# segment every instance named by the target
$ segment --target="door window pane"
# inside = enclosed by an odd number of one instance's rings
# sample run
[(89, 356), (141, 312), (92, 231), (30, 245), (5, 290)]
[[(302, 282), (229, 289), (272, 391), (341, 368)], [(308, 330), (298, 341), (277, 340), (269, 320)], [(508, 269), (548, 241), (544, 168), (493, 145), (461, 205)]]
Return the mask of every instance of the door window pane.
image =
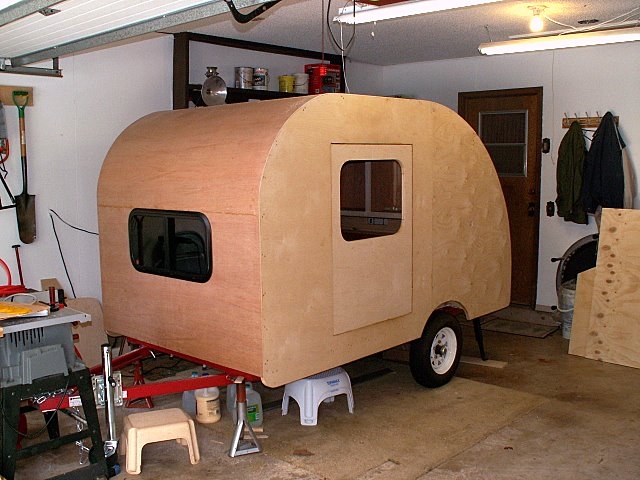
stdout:
[(479, 123), (478, 127), (479, 135), (492, 159), (499, 176), (526, 176), (527, 170), (527, 134), (528, 111), (523, 111), (483, 112), (479, 113)]
[(352, 160), (343, 164), (340, 175), (340, 195), (341, 227), (343, 239), (349, 241), (394, 234), (400, 229), (402, 210), (402, 173), (400, 163), (395, 160)]

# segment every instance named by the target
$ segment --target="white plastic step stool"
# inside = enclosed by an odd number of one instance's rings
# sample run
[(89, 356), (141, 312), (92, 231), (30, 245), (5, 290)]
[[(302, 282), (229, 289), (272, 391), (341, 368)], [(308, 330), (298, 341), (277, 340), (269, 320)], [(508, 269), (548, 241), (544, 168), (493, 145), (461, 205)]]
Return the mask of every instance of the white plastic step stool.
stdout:
[(285, 386), (284, 394), (282, 404), (282, 415), (288, 414), (289, 398), (290, 397), (296, 400), (300, 409), (300, 419), (301, 425), (308, 426), (313, 426), (317, 425), (317, 417), (319, 404), (326, 400), (331, 402), (337, 394), (347, 394), (347, 400), (349, 413), (353, 413), (354, 403), (350, 379), (344, 368), (338, 367), (333, 369), (290, 383)]
[(121, 453), (126, 453), (126, 471), (130, 474), (139, 474), (141, 470), (141, 454), (143, 446), (149, 443), (171, 440), (175, 440), (179, 443), (188, 447), (191, 465), (198, 463), (200, 457), (194, 423), (191, 417), (179, 408), (162, 409), (130, 414), (125, 417), (123, 431), (121, 438)]

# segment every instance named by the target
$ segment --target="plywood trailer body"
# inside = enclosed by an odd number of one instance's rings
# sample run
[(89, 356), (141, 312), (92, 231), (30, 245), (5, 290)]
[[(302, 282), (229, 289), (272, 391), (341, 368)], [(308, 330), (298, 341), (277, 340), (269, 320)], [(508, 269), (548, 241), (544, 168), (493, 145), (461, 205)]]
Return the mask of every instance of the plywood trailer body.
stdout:
[[(264, 384), (275, 387), (419, 338), (432, 312), (448, 304), (462, 308), (469, 319), (498, 310), (510, 302), (510, 239), (504, 198), (491, 159), (475, 132), (452, 110), (428, 101), (340, 94), (314, 96), (153, 113), (132, 124), (116, 139), (104, 162), (97, 187), (105, 329), (216, 364), (261, 377)], [(392, 165), (393, 191), (379, 183), (377, 171)], [(347, 207), (347, 187), (364, 194), (363, 207)], [(210, 269), (186, 262), (173, 271), (171, 255), (187, 258), (190, 253)], [(396, 199), (393, 207), (375, 208), (379, 189)], [(347, 175), (350, 167), (365, 174)], [(148, 232), (157, 244), (151, 247)]]

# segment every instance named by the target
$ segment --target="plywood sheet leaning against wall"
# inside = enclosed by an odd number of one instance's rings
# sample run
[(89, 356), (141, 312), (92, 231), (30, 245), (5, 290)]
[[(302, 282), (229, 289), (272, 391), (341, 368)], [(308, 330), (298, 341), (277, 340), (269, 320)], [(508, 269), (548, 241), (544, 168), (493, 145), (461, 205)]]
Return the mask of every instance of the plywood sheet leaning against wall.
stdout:
[[(580, 274), (576, 296), (576, 307), (569, 352), (578, 355), (597, 360), (633, 367), (640, 368), (640, 240), (640, 210), (603, 209), (597, 261), (594, 274), (590, 271)], [(592, 278), (593, 288), (588, 290)], [(586, 274), (586, 280), (580, 277)], [(581, 280), (585, 280), (581, 288)]]
[(597, 270), (595, 267), (578, 274), (573, 312), (573, 316), (570, 336), (569, 353), (575, 355), (582, 356), (586, 356), (586, 349), (589, 332), (589, 327), (594, 287), (594, 281)]
[[(258, 376), (269, 386), (277, 386), (419, 338), (431, 313), (443, 305), (459, 305), (470, 319), (505, 307), (510, 300), (510, 242), (506, 210), (498, 178), (486, 150), (472, 129), (454, 111), (428, 101), (336, 94), (313, 96), (156, 113), (136, 121), (119, 136), (106, 157), (99, 180), (98, 203), (105, 326), (108, 330), (213, 363)], [(194, 281), (142, 272), (129, 237), (140, 225), (129, 222), (133, 209), (176, 212), (198, 212), (210, 226), (211, 276)], [(366, 227), (384, 229), (397, 222), (396, 233), (347, 240), (341, 194), (345, 165), (351, 161), (369, 163), (371, 169), (391, 160), (401, 186), (393, 193), (401, 205), (375, 212), (370, 202), (353, 216)]]

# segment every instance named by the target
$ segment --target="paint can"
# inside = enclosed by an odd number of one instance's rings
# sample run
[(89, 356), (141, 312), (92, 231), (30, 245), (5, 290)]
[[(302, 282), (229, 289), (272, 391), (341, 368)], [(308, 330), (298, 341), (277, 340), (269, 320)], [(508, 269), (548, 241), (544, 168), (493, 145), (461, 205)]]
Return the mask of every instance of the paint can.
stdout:
[(196, 420), (201, 423), (214, 423), (219, 421), (221, 417), (219, 393), (219, 389), (215, 387), (205, 388), (195, 390), (196, 408)]
[(340, 92), (340, 75), (341, 67), (338, 65), (320, 63), (318, 64), (311, 64), (305, 65), (305, 71), (309, 76), (309, 83), (308, 94), (314, 94), (333, 93)]
[(253, 79), (254, 69), (251, 67), (235, 67), (235, 88), (252, 89), (253, 87)]
[(295, 73), (294, 76), (294, 93), (307, 94), (309, 93), (308, 87), (309, 89), (309, 75), (305, 73)]
[(268, 88), (269, 80), (268, 69), (266, 68), (259, 67), (253, 69), (253, 89), (260, 90), (267, 90)]
[(283, 76), (279, 76), (279, 91), (282, 92), (294, 92), (294, 76), (292, 75), (281, 75)]

